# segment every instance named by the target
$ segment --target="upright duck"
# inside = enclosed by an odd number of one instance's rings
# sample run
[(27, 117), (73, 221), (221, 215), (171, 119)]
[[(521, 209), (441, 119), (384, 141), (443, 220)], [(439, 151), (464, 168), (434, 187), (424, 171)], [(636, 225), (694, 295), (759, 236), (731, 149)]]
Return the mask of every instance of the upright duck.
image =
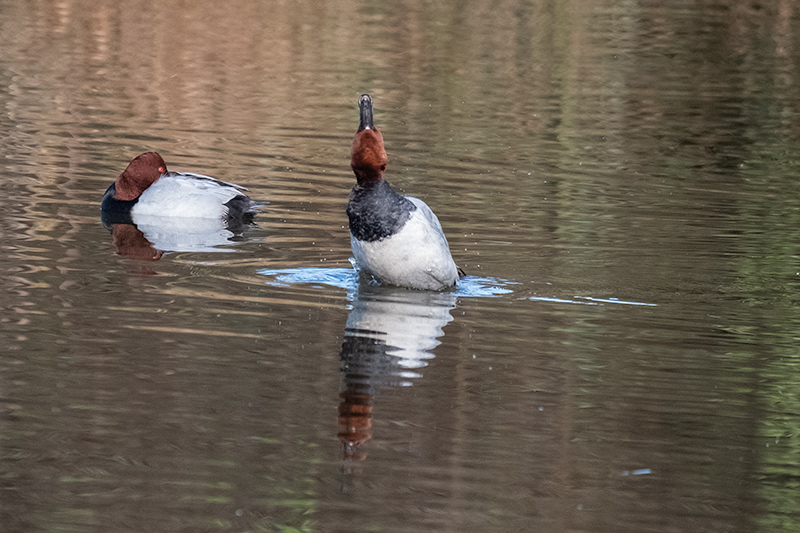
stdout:
[(414, 289), (441, 290), (454, 286), (459, 278), (458, 269), (451, 256), (448, 243), (437, 217), (425, 203), (417, 198), (403, 196), (396, 192), (383, 177), (388, 160), (382, 134), (374, 127), (372, 100), (367, 93), (359, 98), (360, 124), (353, 140), (351, 166), (358, 181), (352, 190), (347, 208), (351, 238), (351, 247), (358, 268), (383, 283)]

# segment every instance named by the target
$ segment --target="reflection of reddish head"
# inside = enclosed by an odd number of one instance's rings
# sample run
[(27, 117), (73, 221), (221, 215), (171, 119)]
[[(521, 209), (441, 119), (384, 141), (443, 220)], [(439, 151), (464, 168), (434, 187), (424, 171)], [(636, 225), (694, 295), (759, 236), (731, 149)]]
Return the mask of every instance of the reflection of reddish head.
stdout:
[(340, 394), (341, 402), (339, 406), (339, 421), (340, 429), (338, 436), (343, 445), (344, 457), (350, 459), (356, 458), (364, 459), (357, 451), (361, 445), (371, 438), (370, 430), (372, 425), (372, 395), (350, 391), (345, 391)]
[(135, 259), (147, 261), (157, 261), (162, 257), (163, 252), (154, 248), (152, 244), (146, 239), (141, 231), (133, 225), (127, 224), (113, 224), (112, 231), (113, 242), (119, 255)]

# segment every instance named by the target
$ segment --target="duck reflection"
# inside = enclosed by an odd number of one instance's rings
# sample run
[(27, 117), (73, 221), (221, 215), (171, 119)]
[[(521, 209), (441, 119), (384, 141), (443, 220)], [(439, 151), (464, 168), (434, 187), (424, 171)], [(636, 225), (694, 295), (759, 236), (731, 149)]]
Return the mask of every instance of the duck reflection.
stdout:
[(411, 386), (414, 380), (422, 377), (421, 370), (433, 356), (432, 350), (440, 344), (439, 338), (443, 335), (443, 327), (453, 319), (450, 312), (456, 305), (456, 293), (417, 291), (384, 287), (361, 283), (354, 297), (351, 311), (348, 317), (341, 353), (343, 379), (339, 408), (339, 438), (343, 446), (343, 457), (346, 463), (366, 458), (359, 447), (371, 438), (371, 430), (374, 398), (381, 388), (392, 386)]
[(244, 240), (242, 235), (244, 230), (252, 226), (252, 220), (194, 218), (142, 217), (135, 225), (129, 217), (105, 213), (101, 216), (103, 224), (110, 232), (118, 254), (128, 258), (150, 261), (158, 261), (165, 252), (211, 252), (230, 251), (225, 246)]

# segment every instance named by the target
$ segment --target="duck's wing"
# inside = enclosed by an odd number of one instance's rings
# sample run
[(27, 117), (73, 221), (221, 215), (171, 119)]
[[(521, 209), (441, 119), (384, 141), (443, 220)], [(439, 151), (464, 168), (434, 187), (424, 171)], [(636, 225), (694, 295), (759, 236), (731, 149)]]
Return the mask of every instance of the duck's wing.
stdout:
[(215, 183), (218, 185), (231, 187), (239, 191), (248, 191), (247, 188), (236, 184), (224, 181), (205, 175), (188, 172), (175, 172), (171, 171), (161, 177), (183, 177), (197, 179), (203, 181), (207, 181)]

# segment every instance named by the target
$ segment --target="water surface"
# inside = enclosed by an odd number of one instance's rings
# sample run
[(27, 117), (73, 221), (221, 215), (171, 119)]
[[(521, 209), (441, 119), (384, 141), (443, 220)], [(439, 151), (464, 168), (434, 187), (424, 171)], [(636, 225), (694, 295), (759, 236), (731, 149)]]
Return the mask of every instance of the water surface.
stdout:
[[(433, 2), (125, 2), (0, 2), (0, 295), (0, 520), (5, 531), (796, 531), (800, 419), (798, 342), (800, 101), (800, 13), (793, 2)], [(455, 260), (470, 275), (456, 291), (428, 293), (376, 287), (352, 272), (345, 208), (350, 187), (349, 152), (361, 92), (372, 94), (390, 158), (387, 177), (394, 186), (431, 204), (445, 228)], [(132, 157), (156, 149), (174, 170), (193, 171), (241, 184), (266, 205), (253, 224), (207, 238), (156, 234), (154, 228), (104, 227), (98, 208), (103, 193)]]

